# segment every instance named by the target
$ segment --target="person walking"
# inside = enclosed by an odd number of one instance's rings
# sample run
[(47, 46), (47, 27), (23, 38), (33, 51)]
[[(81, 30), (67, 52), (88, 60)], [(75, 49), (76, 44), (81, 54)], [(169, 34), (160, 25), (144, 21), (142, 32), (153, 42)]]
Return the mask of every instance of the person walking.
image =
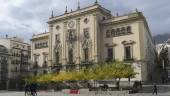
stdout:
[(153, 89), (153, 95), (156, 94), (157, 96), (157, 90), (158, 92), (157, 86), (154, 82)]
[(25, 84), (25, 96), (29, 96), (30, 94), (30, 86), (27, 84)]
[(31, 85), (30, 89), (31, 91), (31, 95), (33, 96), (37, 96), (37, 85), (38, 84), (34, 83), (32, 84)]

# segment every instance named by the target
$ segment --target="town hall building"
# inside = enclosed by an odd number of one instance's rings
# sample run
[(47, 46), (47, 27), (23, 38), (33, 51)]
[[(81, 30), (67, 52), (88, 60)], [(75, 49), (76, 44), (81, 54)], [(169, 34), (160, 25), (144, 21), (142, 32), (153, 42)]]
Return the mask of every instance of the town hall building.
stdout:
[(56, 72), (65, 71), (78, 70), (83, 68), (87, 68), (93, 65), (93, 64), (97, 64), (103, 62), (111, 62), (118, 61), (131, 62), (137, 73), (135, 80), (147, 81), (151, 79), (154, 72), (154, 68), (156, 63), (156, 52), (155, 45), (150, 32), (149, 27), (146, 20), (144, 16), (141, 12), (136, 11), (128, 14), (123, 15), (119, 15), (113, 16), (109, 10), (103, 7), (95, 1), (95, 4), (81, 9), (79, 6), (77, 10), (68, 12), (67, 8), (64, 14), (57, 16), (53, 16), (53, 12), (47, 23), (49, 24), (49, 32), (44, 33), (35, 35), (31, 38), (32, 44), (32, 55), (31, 59), (33, 63), (38, 69), (35, 69), (35, 74), (42, 74), (54, 71)]

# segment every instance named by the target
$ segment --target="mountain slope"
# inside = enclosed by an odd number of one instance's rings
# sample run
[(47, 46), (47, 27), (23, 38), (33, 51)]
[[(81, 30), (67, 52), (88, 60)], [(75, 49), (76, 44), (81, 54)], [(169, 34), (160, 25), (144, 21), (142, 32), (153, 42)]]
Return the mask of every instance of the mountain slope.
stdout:
[(170, 39), (170, 33), (165, 33), (163, 34), (159, 34), (153, 37), (155, 41), (157, 44), (162, 43), (169, 39)]

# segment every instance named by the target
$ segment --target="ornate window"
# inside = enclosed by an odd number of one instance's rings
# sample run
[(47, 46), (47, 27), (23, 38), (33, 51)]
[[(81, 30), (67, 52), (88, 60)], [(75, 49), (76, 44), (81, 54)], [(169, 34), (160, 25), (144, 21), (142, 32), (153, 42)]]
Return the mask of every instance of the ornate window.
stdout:
[(111, 37), (111, 33), (110, 30), (107, 30), (106, 33), (106, 37), (109, 37), (107, 38)]
[(55, 36), (55, 40), (56, 44), (60, 43), (60, 35), (58, 34)]
[(132, 54), (132, 46), (130, 45), (126, 46), (124, 48), (125, 59), (124, 57), (125, 60), (133, 59)]
[(34, 48), (35, 46), (35, 49), (45, 48), (48, 47), (48, 41), (44, 41), (44, 42), (35, 43)]
[(136, 42), (132, 40), (128, 40), (130, 41), (122, 41), (122, 43), (124, 46), (124, 60), (132, 60), (133, 58), (133, 44), (137, 43)]
[(69, 29), (70, 28), (73, 28), (75, 24), (75, 22), (74, 21), (70, 21), (68, 24)]
[(106, 17), (103, 17), (102, 20), (106, 20)]
[(121, 33), (122, 35), (126, 34), (126, 30), (125, 27), (122, 27), (121, 29)]
[[(131, 30), (131, 26), (126, 26), (128, 27), (124, 27), (113, 29), (111, 30), (111, 36), (114, 37), (118, 36), (127, 35), (130, 33), (132, 33)], [(109, 35), (110, 33), (108, 33), (108, 37)]]
[(73, 63), (73, 49), (70, 49), (68, 53), (68, 57), (69, 55), (68, 59), (69, 57), (69, 63)]
[(49, 66), (47, 65), (48, 59), (48, 55), (46, 54), (44, 54), (44, 62), (43, 66), (45, 67)]
[(60, 28), (59, 24), (58, 26), (57, 24), (56, 29), (59, 30)]
[(112, 29), (111, 33), (114, 38), (115, 35), (115, 29)]
[(131, 26), (127, 26), (127, 33), (132, 33)]
[(84, 60), (87, 61), (89, 60), (89, 50), (90, 49), (86, 48), (84, 50)]
[(84, 22), (86, 25), (89, 21), (89, 19), (87, 18), (86, 19), (85, 17)]
[(120, 28), (117, 28), (116, 31), (116, 36), (120, 35)]
[(56, 64), (59, 64), (59, 52), (56, 52), (55, 55)]
[(112, 59), (113, 59), (113, 47), (111, 47), (107, 49), (108, 56), (107, 57), (107, 58)]
[(90, 38), (89, 29), (90, 28), (85, 28), (83, 29), (84, 33), (84, 37), (88, 39)]
[(67, 37), (67, 41), (70, 43), (74, 43), (72, 42), (76, 41), (76, 34), (75, 29), (69, 29), (68, 32)]

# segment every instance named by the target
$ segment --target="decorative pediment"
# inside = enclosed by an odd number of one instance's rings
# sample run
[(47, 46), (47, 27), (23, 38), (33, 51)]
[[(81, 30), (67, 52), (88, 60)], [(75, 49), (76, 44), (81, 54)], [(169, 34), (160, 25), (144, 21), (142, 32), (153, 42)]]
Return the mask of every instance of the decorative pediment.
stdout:
[(129, 41), (124, 40), (123, 42), (122, 40), (122, 44), (126, 45), (131, 44), (135, 44), (136, 42), (132, 40), (127, 40)]
[(113, 47), (117, 46), (117, 44), (112, 42), (113, 43), (107, 43), (106, 42), (105, 47)]

